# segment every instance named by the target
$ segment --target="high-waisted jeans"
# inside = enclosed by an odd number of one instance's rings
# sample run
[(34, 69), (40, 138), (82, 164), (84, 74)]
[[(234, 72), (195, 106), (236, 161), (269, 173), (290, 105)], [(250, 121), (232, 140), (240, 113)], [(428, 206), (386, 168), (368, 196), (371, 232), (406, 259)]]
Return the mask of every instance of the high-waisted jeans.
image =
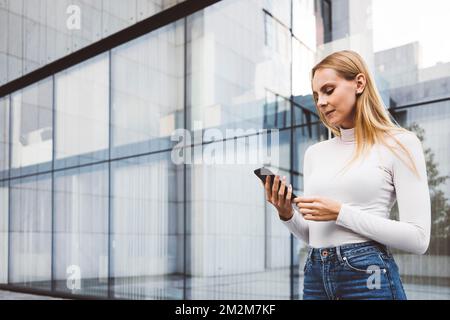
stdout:
[(366, 242), (347, 244), (341, 246), (324, 248), (309, 248), (308, 254), (304, 268), (304, 281), (303, 300), (374, 299), (407, 300), (400, 277), (398, 267), (389, 249), (384, 245), (372, 240)]

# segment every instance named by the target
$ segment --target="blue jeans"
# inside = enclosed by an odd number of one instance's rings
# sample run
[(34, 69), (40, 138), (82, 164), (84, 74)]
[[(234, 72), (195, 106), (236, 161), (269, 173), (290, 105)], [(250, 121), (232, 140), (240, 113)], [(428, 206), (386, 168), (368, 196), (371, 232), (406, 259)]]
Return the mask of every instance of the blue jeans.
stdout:
[(341, 246), (325, 248), (309, 248), (308, 254), (304, 269), (304, 277), (303, 300), (309, 300), (368, 299), (407, 300), (400, 277), (398, 267), (391, 253), (387, 247), (375, 241), (368, 241), (360, 243), (346, 244)]

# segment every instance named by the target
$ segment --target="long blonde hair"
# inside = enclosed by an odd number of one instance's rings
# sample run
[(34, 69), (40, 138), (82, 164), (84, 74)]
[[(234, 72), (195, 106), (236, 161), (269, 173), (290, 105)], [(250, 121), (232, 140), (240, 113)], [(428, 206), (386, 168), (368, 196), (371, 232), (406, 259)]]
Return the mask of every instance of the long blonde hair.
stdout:
[[(355, 129), (356, 151), (353, 157), (346, 167), (365, 154), (370, 150), (375, 143), (380, 143), (386, 146), (420, 178), (417, 168), (410, 153), (400, 141), (394, 137), (395, 132), (412, 132), (393, 122), (379, 94), (375, 83), (363, 58), (356, 52), (349, 50), (344, 50), (335, 52), (327, 56), (312, 68), (311, 77), (311, 88), (314, 75), (317, 70), (326, 68), (333, 69), (341, 77), (349, 81), (354, 80), (359, 73), (363, 73), (366, 78), (366, 84), (362, 93), (357, 96), (355, 109)], [(412, 166), (407, 165), (392, 146), (387, 143), (386, 136), (391, 137), (403, 151), (408, 158)], [(341, 137), (340, 128), (329, 123), (326, 117), (318, 110), (319, 116), (324, 125), (333, 132), (335, 136)], [(314, 96), (316, 107), (318, 109), (317, 100)]]

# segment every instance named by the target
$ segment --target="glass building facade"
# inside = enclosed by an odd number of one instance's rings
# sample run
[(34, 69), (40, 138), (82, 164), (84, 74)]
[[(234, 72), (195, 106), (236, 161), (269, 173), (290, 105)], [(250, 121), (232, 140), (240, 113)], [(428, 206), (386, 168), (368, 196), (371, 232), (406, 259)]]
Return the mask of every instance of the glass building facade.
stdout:
[[(33, 1), (0, 1), (0, 37), (0, 222), (0, 287), (18, 291), (47, 293), (55, 296), (139, 299), (301, 299), (305, 246), (280, 223), (276, 210), (265, 201), (263, 188), (253, 174), (257, 163), (207, 163), (204, 154), (214, 149), (237, 156), (257, 151), (242, 151), (257, 130), (279, 130), (279, 156), (277, 169), (293, 183), (294, 191), (303, 190), (303, 154), (308, 146), (332, 136), (320, 122), (311, 94), (310, 71), (313, 65), (331, 52), (347, 48), (358, 51), (368, 63), (387, 108), (402, 126), (410, 128), (421, 137), (426, 155), (432, 204), (432, 238), (427, 254), (420, 256), (394, 250), (407, 294), (410, 299), (450, 299), (450, 289), (450, 61), (431, 54), (437, 44), (450, 51), (444, 39), (432, 35), (433, 29), (423, 29), (410, 37), (388, 27), (396, 25), (395, 17), (403, 13), (402, 0), (233, 0), (211, 1), (207, 6), (173, 19), (171, 14), (198, 1), (137, 0)], [(191, 162), (177, 163), (172, 156), (177, 144), (172, 136), (177, 129), (187, 129), (194, 138), (181, 148), (182, 154), (192, 156)], [(83, 49), (97, 43), (109, 45), (108, 38), (119, 32), (125, 40), (94, 55), (81, 58)], [(445, 0), (433, 0), (431, 5), (421, 0), (408, 2), (411, 19), (430, 6), (434, 10), (447, 5)], [(221, 133), (233, 128), (235, 135), (224, 140), (226, 147), (202, 133)], [(161, 25), (135, 38), (133, 25), (150, 26), (154, 20)], [(67, 21), (80, 9), (80, 29), (68, 29)], [(54, 72), (38, 73), (59, 59), (66, 66)], [(64, 57), (82, 59), (74, 64)], [(415, 20), (407, 21), (406, 28), (412, 28)], [(447, 23), (443, 18), (432, 23)], [(20, 85), (25, 77), (29, 83)]]
[(46, 0), (0, 0), (0, 55), (0, 85), (11, 81), (36, 69), (76, 51), (94, 42), (98, 41), (184, 1), (183, 0)]

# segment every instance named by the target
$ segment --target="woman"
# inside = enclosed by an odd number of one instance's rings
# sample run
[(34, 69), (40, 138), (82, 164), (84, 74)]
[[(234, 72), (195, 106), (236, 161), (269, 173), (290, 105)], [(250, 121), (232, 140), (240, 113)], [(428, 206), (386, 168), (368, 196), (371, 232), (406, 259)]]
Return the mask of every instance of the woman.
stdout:
[[(318, 113), (322, 122), (335, 134), (334, 138), (308, 146), (304, 156), (304, 195), (291, 200), (292, 185), (287, 186), (288, 190), (285, 198), (286, 179), (276, 176), (272, 189), (267, 179), (265, 186), (267, 200), (276, 207), (283, 224), (297, 237), (309, 245), (307, 260), (305, 264), (303, 299), (406, 299), (398, 268), (388, 246), (416, 254), (424, 254), (429, 245), (431, 212), (430, 200), (425, 160), (421, 143), (415, 134), (394, 124), (384, 106), (368, 68), (360, 55), (353, 51), (345, 50), (330, 54), (312, 69), (312, 90)], [(399, 208), (399, 221), (389, 220), (389, 213), (396, 200)]]

